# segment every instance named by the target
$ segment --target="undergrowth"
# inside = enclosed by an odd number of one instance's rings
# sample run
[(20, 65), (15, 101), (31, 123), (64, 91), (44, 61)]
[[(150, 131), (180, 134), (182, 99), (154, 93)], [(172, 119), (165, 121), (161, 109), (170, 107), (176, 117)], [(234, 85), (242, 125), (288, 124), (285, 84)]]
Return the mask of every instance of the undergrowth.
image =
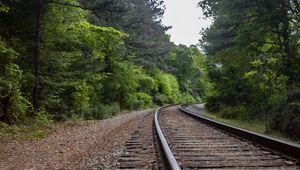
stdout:
[(53, 128), (54, 122), (52, 118), (48, 115), (43, 112), (38, 112), (34, 118), (28, 119), (24, 122), (11, 125), (1, 122), (0, 123), (0, 139), (3, 140), (27, 140), (40, 139), (45, 137), (47, 133), (49, 133)]
[(267, 134), (266, 133), (266, 126), (264, 121), (260, 120), (247, 120), (233, 119), (229, 119), (223, 118), (218, 114), (212, 113), (214, 114), (210, 114), (206, 112), (204, 114), (208, 117), (217, 121), (234, 126), (242, 128), (248, 130), (258, 133), (262, 134), (279, 139), (290, 142), (300, 144), (300, 140), (294, 140), (283, 134), (277, 131), (272, 131)]

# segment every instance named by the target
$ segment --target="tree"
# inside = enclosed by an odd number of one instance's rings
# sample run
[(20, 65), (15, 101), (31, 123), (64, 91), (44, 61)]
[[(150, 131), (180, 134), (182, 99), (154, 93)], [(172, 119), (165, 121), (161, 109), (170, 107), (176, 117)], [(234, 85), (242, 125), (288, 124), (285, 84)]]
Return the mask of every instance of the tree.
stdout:
[[(214, 93), (207, 98), (208, 105), (212, 110), (221, 112), (229, 107), (244, 108), (247, 109), (241, 109), (253, 118), (262, 118), (264, 113), (265, 117), (271, 117), (271, 121), (276, 118), (272, 114), (280, 111), (282, 115), (289, 111), (275, 110), (273, 109), (276, 96), (282, 95), (288, 93), (289, 89), (299, 86), (299, 80), (296, 75), (299, 71), (298, 63), (299, 47), (299, 32), (297, 31), (299, 24), (295, 22), (299, 16), (299, 9), (296, 1), (289, 0), (269, 1), (253, 1), (247, 0), (243, 1), (235, 0), (231, 1), (219, 0), (204, 0), (199, 2), (199, 6), (203, 9), (206, 16), (214, 18), (214, 24), (203, 32), (202, 46), (208, 56), (208, 60), (210, 64), (208, 74), (214, 85)], [(233, 113), (239, 109), (232, 108)], [(293, 126), (298, 126), (296, 122)]]
[[(57, 120), (64, 120), (75, 115), (77, 117), (101, 119), (113, 115), (121, 110), (138, 109), (158, 104), (185, 102), (190, 102), (203, 95), (203, 90), (200, 61), (203, 57), (195, 47), (176, 46), (171, 43), (168, 35), (164, 32), (170, 27), (162, 26), (161, 19), (164, 12), (164, 5), (162, 0), (53, 0), (46, 1), (42, 0), (30, 0), (26, 1), (14, 0), (3, 0), (0, 4), (0, 57), (1, 62), (0, 100), (0, 121), (13, 124), (30, 117), (31, 120), (45, 116)], [(177, 56), (175, 60), (170, 60), (170, 48), (174, 48), (173, 54)], [(191, 70), (196, 72), (191, 74)]]
[[(125, 42), (127, 49), (124, 55), (124, 58), (133, 61), (138, 64), (141, 64), (149, 68), (155, 68), (155, 66), (159, 66), (163, 67), (161, 63), (162, 58), (167, 58), (168, 53), (171, 45), (169, 38), (165, 33), (165, 32), (169, 27), (162, 26), (161, 20), (164, 10), (163, 1), (159, 0), (124, 0), (120, 1), (96, 1), (95, 5), (95, 9), (90, 17), (91, 22), (98, 25), (102, 25), (111, 26), (120, 30), (124, 32), (129, 35)], [(97, 8), (98, 5), (104, 8)]]
[(38, 99), (40, 82), (40, 61), (41, 55), (40, 57), (41, 51), (40, 52), (41, 44), (41, 36), (42, 18), (43, 13), (44, 1), (42, 0), (36, 0), (36, 4), (35, 30), (35, 43), (34, 62), (33, 63), (34, 67), (34, 80), (32, 94), (32, 101), (35, 111), (38, 111), (39, 107)]

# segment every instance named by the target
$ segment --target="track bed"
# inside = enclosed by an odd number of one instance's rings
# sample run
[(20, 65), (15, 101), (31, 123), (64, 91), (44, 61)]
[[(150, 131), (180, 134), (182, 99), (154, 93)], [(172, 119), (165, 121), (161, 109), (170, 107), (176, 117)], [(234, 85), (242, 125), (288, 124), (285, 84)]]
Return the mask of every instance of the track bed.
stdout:
[(241, 139), (220, 130), (213, 128), (178, 110), (177, 106), (171, 106), (173, 107), (168, 107), (161, 110), (159, 116), (159, 123), (166, 139), (175, 157), (182, 169), (292, 169), (300, 169), (294, 162), (280, 155), (266, 149), (260, 147), (250, 142)]

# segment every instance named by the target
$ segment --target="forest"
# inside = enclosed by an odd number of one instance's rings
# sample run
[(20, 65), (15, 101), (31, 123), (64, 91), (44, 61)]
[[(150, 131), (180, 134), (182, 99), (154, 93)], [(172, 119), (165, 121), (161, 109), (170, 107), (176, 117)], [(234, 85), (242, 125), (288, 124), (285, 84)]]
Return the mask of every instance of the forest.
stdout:
[(161, 20), (164, 10), (163, 1), (151, 0), (53, 0), (48, 1), (40, 0), (21, 1), (17, 0), (5, 0), (1, 2), (0, 15), (0, 54), (1, 58), (0, 101), (0, 121), (6, 124), (18, 124), (30, 119), (38, 118), (60, 121), (66, 120), (71, 117), (81, 117), (85, 119), (102, 119), (113, 115), (123, 110), (134, 110), (172, 103), (183, 103), (200, 101), (206, 90), (207, 84), (204, 77), (204, 57), (196, 46), (189, 47), (182, 45), (173, 44), (166, 32), (170, 27), (162, 25)]
[(266, 122), (266, 131), (276, 131), (296, 140), (300, 140), (300, 47), (300, 2), (296, 0), (261, 1), (245, 0), (199, 0), (199, 15), (204, 12), (205, 17), (213, 19), (213, 23), (208, 29), (199, 30), (203, 36), (195, 46), (174, 45), (166, 31), (172, 28), (161, 23), (165, 8), (163, 0), (1, 0), (0, 8), (0, 127), (27, 123), (31, 121), (51, 121), (58, 122), (77, 117), (87, 120), (92, 119), (104, 119), (125, 110), (136, 110), (170, 104), (205, 102), (207, 109), (223, 118)]
[(201, 40), (201, 44), (207, 56), (207, 68), (209, 77), (213, 85), (212, 89), (206, 97), (207, 108), (212, 112), (216, 112), (224, 118), (249, 120), (258, 121), (263, 120), (266, 124), (266, 132), (276, 131), (295, 139), (300, 139), (300, 38), (300, 2), (297, 0), (280, 0), (276, 1), (268, 0), (259, 1), (247, 0), (204, 0), (198, 3), (203, 10), (205, 15), (214, 19), (213, 25), (207, 29), (202, 31), (203, 35)]

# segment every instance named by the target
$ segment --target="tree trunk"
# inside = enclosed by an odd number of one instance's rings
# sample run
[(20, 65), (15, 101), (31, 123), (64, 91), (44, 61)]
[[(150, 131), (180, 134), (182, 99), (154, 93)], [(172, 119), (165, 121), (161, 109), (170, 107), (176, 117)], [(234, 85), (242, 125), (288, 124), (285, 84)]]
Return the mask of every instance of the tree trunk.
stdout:
[[(9, 112), (8, 110), (10, 103), (10, 99), (11, 95), (9, 93), (9, 95), (5, 97), (0, 100), (0, 108), (1, 106), (0, 113), (0, 121), (7, 123), (11, 123), (10, 116), (8, 112)], [(2, 115), (1, 113), (2, 110)]]
[(283, 10), (282, 8), (283, 12), (282, 11), (283, 15), (282, 21), (283, 26), (282, 29), (283, 45), (284, 51), (286, 55), (285, 64), (285, 70), (286, 74), (289, 78), (289, 82), (287, 83), (291, 84), (294, 80), (294, 77), (292, 69), (292, 54), (290, 48), (290, 22), (289, 24), (290, 19), (288, 15), (288, 12), (290, 4), (288, 1), (283, 0)]
[[(12, 26), (12, 22), (14, 21), (10, 20), (8, 26), (9, 24), (8, 29), (8, 39), (11, 40), (12, 36), (12, 29), (13, 31)], [(12, 0), (9, 0), (8, 7), (11, 8), (12, 8)]]
[(36, 11), (35, 31), (35, 44), (34, 59), (33, 64), (34, 62), (34, 81), (32, 95), (32, 99), (34, 110), (37, 111), (39, 107), (38, 95), (39, 93), (39, 87), (40, 69), (40, 57), (41, 39), (41, 30), (42, 20), (43, 4), (43, 0), (37, 0)]

